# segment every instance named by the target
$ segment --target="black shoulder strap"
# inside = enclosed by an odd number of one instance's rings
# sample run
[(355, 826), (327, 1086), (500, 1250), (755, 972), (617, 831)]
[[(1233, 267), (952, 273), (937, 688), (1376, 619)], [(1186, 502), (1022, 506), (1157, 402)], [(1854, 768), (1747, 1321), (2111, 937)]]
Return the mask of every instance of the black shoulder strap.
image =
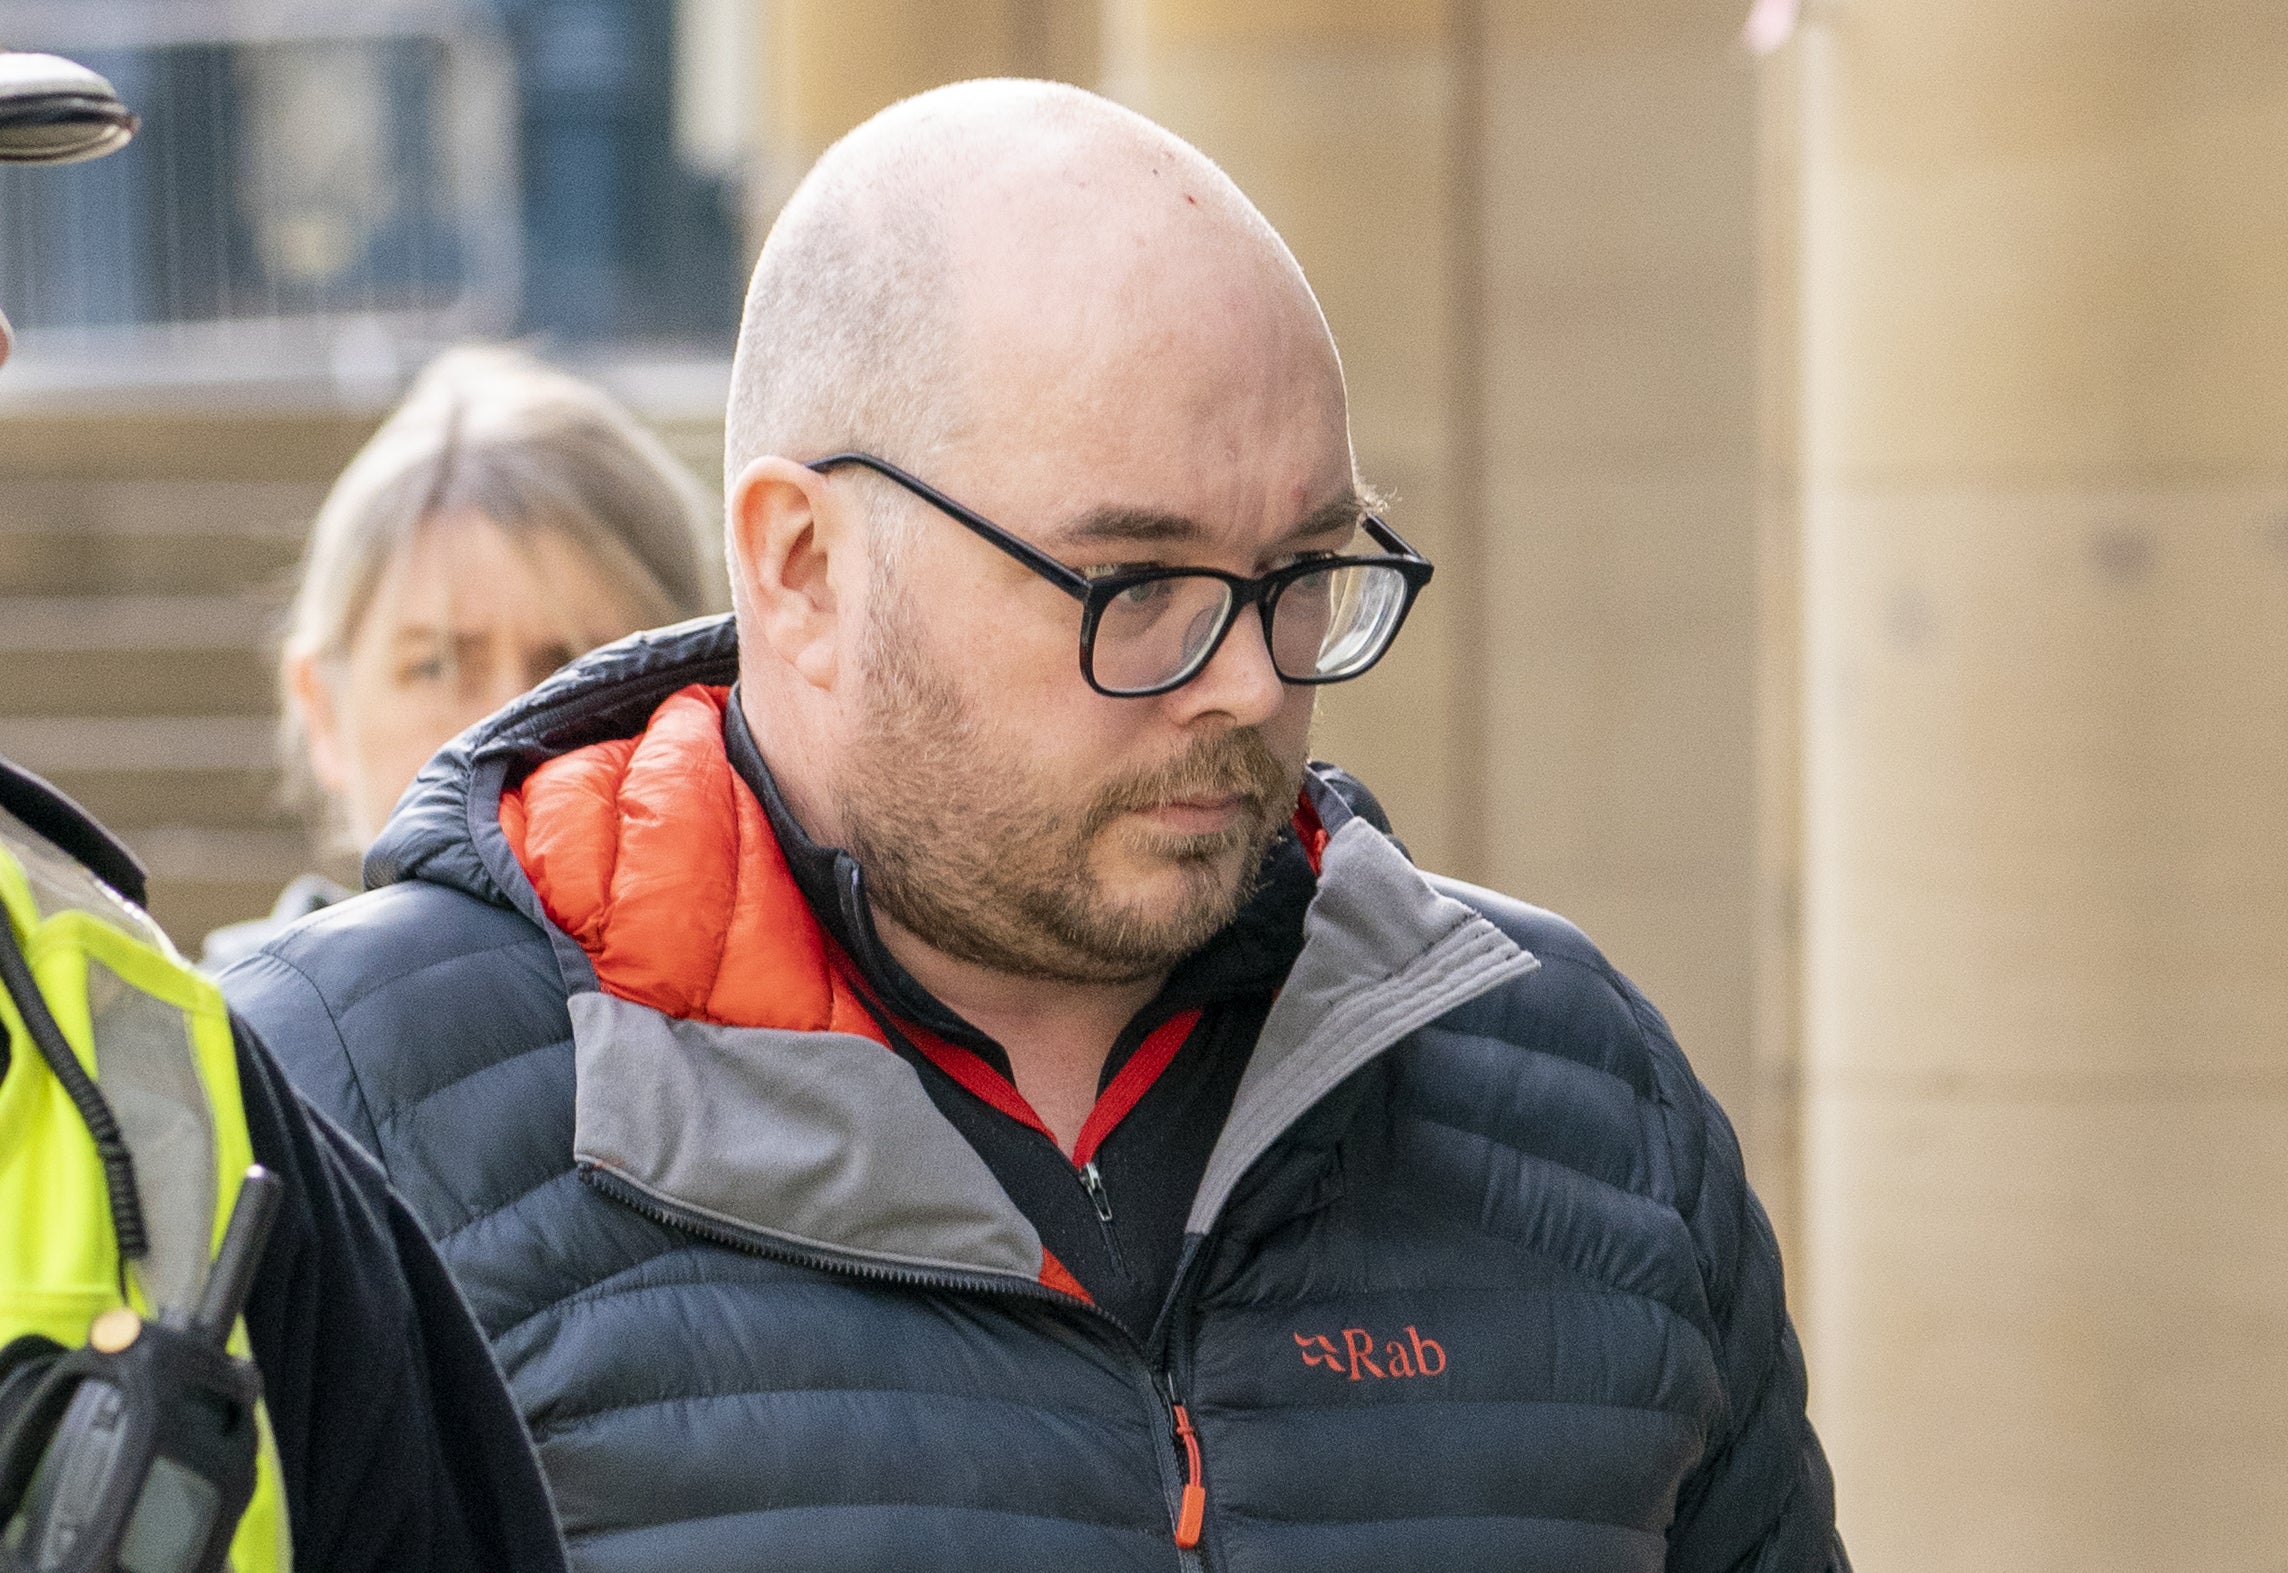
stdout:
[(111, 1106), (70, 1047), (40, 993), (9, 921), (0, 915), (0, 979), (37, 1050), (68, 1095), (93, 1139), (104, 1173), (121, 1265), (148, 1254), (148, 1243), (131, 1154)]
[[(70, 1098), (94, 1140), (103, 1167), (122, 1265), (147, 1253), (147, 1241), (131, 1157), (111, 1107), (67, 1043), (40, 994), (9, 922), (0, 916), (0, 979), (33, 1043)], [(0, 759), (0, 805), (26, 826), (78, 860), (122, 895), (140, 904), (144, 894), (144, 873), (133, 856), (68, 798), (37, 777)], [(5, 1074), (8, 1049), (4, 1034), (0, 1034), (0, 1074)]]

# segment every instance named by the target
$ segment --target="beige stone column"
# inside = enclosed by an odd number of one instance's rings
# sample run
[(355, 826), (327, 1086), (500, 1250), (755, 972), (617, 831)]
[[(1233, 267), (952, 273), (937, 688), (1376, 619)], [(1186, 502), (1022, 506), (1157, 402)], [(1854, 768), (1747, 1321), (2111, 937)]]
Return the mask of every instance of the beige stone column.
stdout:
[(1321, 296), (1345, 357), (1362, 466), (1396, 498), (1391, 518), (1443, 567), (1387, 668), (1323, 701), (1320, 746), (1382, 792), (1422, 862), (1493, 884), (1576, 917), (1650, 990), (1736, 1116), (1749, 1114), (1755, 655), (1754, 76), (1732, 45), (1735, 6), (1700, 0), (1596, 6), (1501, 0), (1110, 0), (1106, 86), (1219, 158), (1287, 236)]
[(945, 83), (972, 77), (1020, 75), (1094, 84), (1099, 71), (1100, 0), (756, 0), (763, 18), (756, 36), (769, 86), (760, 99), (770, 165), (761, 197), (770, 211), (823, 148), (844, 132), (899, 98)]
[(1756, 228), (1757, 342), (1756, 629), (1752, 1003), (1749, 1060), (1753, 1092), (1742, 1123), (1756, 1182), (1795, 1283), (1800, 1283), (1803, 954), (1802, 637), (1801, 134), (1801, 51), (1790, 49), (1760, 63), (1757, 84)]
[(1742, 1128), (1756, 1179), (1784, 1178), (1788, 1156), (1755, 1117), (1751, 1045), (1756, 996), (1757, 372), (1756, 75), (1736, 42), (1742, 6), (1712, 0), (1632, 0), (1625, 5), (1506, 1), (1490, 5), (1487, 153), (1489, 635), (1481, 667), (1489, 686), (1490, 882), (1575, 918), (1664, 1011), (1700, 1072)]
[(1807, 24), (1803, 120), (1808, 1344), (1852, 1549), (1862, 1573), (2090, 1573), (2279, 1568), (2288, 1552), (2288, 200), (2288, 8), (2265, 0), (1827, 0)]
[[(1105, 90), (1186, 136), (1223, 164), (1286, 237), (1317, 291), (1343, 352), (1359, 456), (1366, 476), (1392, 496), (1392, 524), (1434, 559), (1448, 557), (1466, 523), (1449, 481), (1449, 339), (1448, 62), (1442, 0), (1274, 0), (1242, 5), (1213, 0), (1109, 0), (1106, 9)], [(1472, 833), (1453, 790), (1457, 736), (1452, 685), (1459, 580), (1447, 576), (1424, 597), (1398, 646), (1372, 676), (1324, 696), (1317, 749), (1354, 769), (1386, 799), (1418, 857), (1450, 869)]]

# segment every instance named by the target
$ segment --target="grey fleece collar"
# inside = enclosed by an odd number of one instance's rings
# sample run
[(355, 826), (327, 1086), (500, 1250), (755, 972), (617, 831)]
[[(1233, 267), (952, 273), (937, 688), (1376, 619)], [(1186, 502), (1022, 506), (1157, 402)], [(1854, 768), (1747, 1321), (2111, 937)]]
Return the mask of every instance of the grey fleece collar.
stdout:
[[(723, 1228), (901, 1268), (1038, 1279), (1042, 1242), (974, 1150), (937, 1111), (910, 1066), (872, 1041), (850, 1035), (744, 1029), (673, 1019), (651, 1008), (592, 991), (571, 998), (577, 1065), (575, 1153), (668, 1206)], [(1186, 1226), (1194, 1234), (1209, 1229), (1243, 1174), (1292, 1124), (1354, 1072), (1418, 1027), (1539, 965), (1472, 908), (1434, 890), (1388, 838), (1355, 817), (1329, 837), (1299, 956), (1264, 1027)]]
[(1039, 1278), (1042, 1242), (979, 1156), (937, 1111), (912, 1068), (873, 1040), (849, 1034), (742, 1028), (683, 1020), (598, 991), (570, 1000), (576, 1051), (575, 1153), (660, 1201), (726, 1230), (763, 1233), (793, 1246), (856, 1255), (899, 1268)]
[(1287, 1128), (1353, 1073), (1417, 1028), (1539, 965), (1538, 961), (1465, 904), (1435, 891), (1386, 835), (1355, 816), (1331, 836), (1322, 854), (1319, 892), (1305, 915), (1304, 945), (1268, 1017), (1187, 1221), (1187, 1233), (1206, 1233), (1243, 1174)]

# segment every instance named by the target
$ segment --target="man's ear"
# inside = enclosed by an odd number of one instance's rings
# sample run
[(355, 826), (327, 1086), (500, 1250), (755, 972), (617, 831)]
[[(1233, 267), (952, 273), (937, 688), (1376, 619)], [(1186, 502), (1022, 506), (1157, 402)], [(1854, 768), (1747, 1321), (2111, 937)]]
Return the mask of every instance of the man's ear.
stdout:
[(339, 798), (348, 794), (351, 774), (340, 706), (318, 656), (307, 652), (287, 655), (284, 662), (286, 696), (301, 724), (311, 772), (325, 790)]
[(816, 687), (832, 688), (838, 675), (839, 603), (830, 571), (835, 554), (855, 548), (823, 475), (782, 457), (768, 456), (752, 462), (735, 480), (727, 512), (736, 569), (735, 600), (744, 615), (742, 634), (767, 644), (787, 666)]

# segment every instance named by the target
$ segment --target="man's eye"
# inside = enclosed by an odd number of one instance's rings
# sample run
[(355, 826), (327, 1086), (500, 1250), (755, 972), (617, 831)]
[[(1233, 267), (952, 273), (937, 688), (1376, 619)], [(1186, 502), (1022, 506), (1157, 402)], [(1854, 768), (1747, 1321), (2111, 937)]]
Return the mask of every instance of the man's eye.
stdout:
[(400, 663), (397, 672), (398, 683), (405, 686), (438, 682), (443, 680), (446, 675), (446, 663), (443, 657), (436, 655), (409, 659)]
[(1131, 609), (1148, 607), (1166, 599), (1173, 592), (1173, 582), (1168, 580), (1152, 580), (1129, 586), (1117, 593), (1115, 599), (1118, 604)]
[(1331, 550), (1313, 549), (1292, 554), (1272, 564), (1270, 571), (1310, 563), (1335, 560), (1339, 554)]

